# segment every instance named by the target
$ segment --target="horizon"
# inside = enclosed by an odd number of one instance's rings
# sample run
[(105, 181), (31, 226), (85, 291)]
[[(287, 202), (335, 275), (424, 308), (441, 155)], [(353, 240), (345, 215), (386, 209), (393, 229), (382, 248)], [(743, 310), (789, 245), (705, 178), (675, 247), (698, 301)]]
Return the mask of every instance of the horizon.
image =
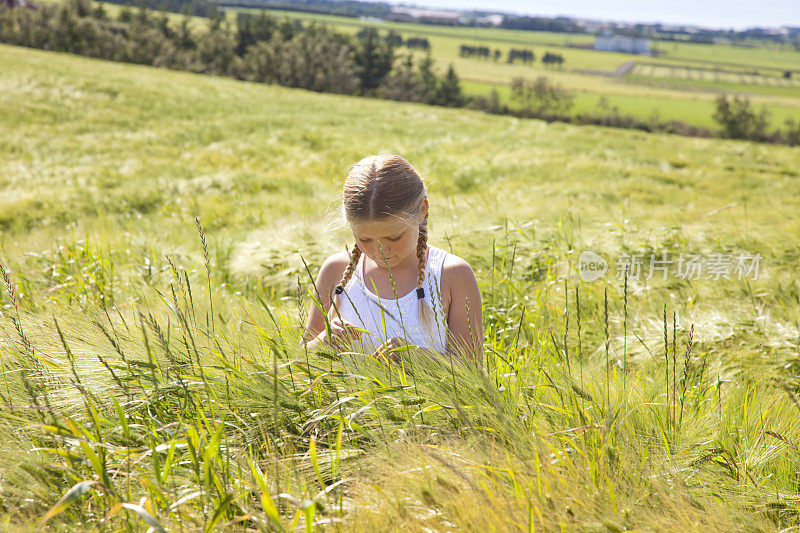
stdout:
[(742, 30), (755, 27), (769, 28), (800, 27), (800, 4), (786, 0), (764, 0), (755, 6), (747, 0), (736, 0), (725, 2), (714, 0), (700, 4), (686, 0), (680, 0), (671, 4), (636, 3), (631, 0), (608, 0), (601, 4), (587, 0), (570, 0), (556, 4), (546, 4), (536, 5), (518, 0), (495, 0), (490, 7), (480, 0), (426, 0), (425, 5), (412, 1), (390, 0), (365, 0), (372, 2), (381, 2), (395, 6), (468, 11), (485, 11), (523, 16), (564, 17), (586, 19), (608, 22), (698, 26), (708, 28)]

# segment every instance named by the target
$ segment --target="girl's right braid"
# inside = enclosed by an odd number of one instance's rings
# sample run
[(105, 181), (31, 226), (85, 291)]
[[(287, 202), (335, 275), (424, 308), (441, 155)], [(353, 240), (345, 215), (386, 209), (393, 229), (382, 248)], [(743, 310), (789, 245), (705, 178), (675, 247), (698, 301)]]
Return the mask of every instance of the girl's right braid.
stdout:
[(335, 288), (335, 294), (338, 295), (344, 291), (344, 288), (352, 276), (358, 263), (361, 254), (361, 250), (355, 243), (350, 253), (350, 261), (343, 274), (342, 278)]

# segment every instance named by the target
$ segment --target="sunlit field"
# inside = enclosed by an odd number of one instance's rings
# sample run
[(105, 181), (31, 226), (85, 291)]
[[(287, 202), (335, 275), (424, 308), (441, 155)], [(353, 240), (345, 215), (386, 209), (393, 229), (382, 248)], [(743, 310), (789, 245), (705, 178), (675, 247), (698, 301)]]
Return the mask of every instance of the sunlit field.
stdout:
[[(798, 148), (524, 120), (472, 111), (317, 93), (0, 45), (0, 367), (0, 521), (7, 530), (214, 531), (455, 531), (790, 530), (797, 527), (800, 477), (800, 282), (797, 273), (800, 250)], [(325, 256), (353, 244), (336, 203), (350, 164), (382, 149), (401, 154), (424, 174), (429, 188), (431, 243), (469, 260), (481, 289), (485, 337), (481, 371), (456, 355), (435, 360), (412, 350), (391, 367), (360, 353), (310, 352), (297, 348), (305, 314), (316, 298), (311, 281)], [(609, 270), (593, 282), (581, 279), (580, 255), (588, 250), (604, 258)], [(705, 269), (695, 277), (679, 274), (678, 257), (699, 257)], [(757, 271), (736, 269), (740, 257), (759, 258)], [(621, 265), (636, 255), (643, 263), (626, 278)], [(671, 258), (667, 269), (649, 272), (652, 258)]]

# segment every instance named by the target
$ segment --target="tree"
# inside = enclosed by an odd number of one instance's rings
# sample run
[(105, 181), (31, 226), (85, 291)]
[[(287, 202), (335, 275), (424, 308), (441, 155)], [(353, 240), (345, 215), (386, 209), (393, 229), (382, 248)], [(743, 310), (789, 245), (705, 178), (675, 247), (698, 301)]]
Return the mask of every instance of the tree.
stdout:
[(433, 103), (437, 105), (456, 107), (460, 107), (464, 105), (465, 101), (461, 88), (459, 79), (452, 64), (450, 64), (447, 72), (445, 78), (439, 81)]
[(291, 40), (284, 41), (278, 33), (268, 42), (260, 41), (250, 47), (243, 58), (248, 80), (272, 83), (316, 91), (352, 94), (359, 89), (358, 69), (352, 57), (352, 50), (349, 45), (331, 37), (325, 29), (312, 27), (294, 36)]
[(402, 46), (403, 42), (401, 35), (396, 32), (392, 29), (386, 34), (385, 41), (390, 44), (394, 47)]
[(92, 11), (92, 16), (99, 20), (107, 20), (108, 18), (107, 12), (105, 8), (101, 2), (96, 2), (94, 7)]
[(191, 50), (195, 49), (197, 45), (191, 27), (191, 16), (187, 15), (183, 15), (180, 25), (176, 34), (176, 46), (182, 50)]
[(549, 52), (546, 52), (542, 58), (542, 63), (548, 66), (555, 64), (560, 67), (563, 63), (564, 59), (562, 55)]
[(120, 22), (127, 23), (131, 22), (133, 18), (133, 12), (127, 4), (118, 12), (118, 19)]
[(433, 70), (434, 61), (429, 50), (425, 56), (418, 62), (418, 68), (420, 80), (422, 87), (422, 93), (420, 101), (424, 103), (433, 103), (436, 96), (436, 92), (438, 83), (436, 76)]
[(358, 39), (354, 56), (355, 62), (359, 68), (360, 86), (366, 92), (373, 92), (378, 88), (385, 76), (389, 74), (393, 66), (395, 57), (393, 44), (381, 40), (376, 29), (370, 27), (361, 39)]
[(236, 32), (237, 38), (237, 42), (236, 51), (237, 55), (243, 56), (249, 47), (259, 41), (269, 41), (272, 35), (277, 29), (277, 23), (275, 19), (262, 11), (257, 17), (251, 14), (243, 13), (237, 13), (237, 28)]
[(231, 75), (242, 78), (242, 66), (241, 59), (236, 54), (236, 37), (216, 18), (210, 20), (208, 30), (197, 39), (197, 56), (201, 65), (203, 65), (203, 72), (220, 75)]
[(383, 98), (400, 101), (421, 101), (425, 90), (422, 82), (413, 62), (413, 56), (409, 52), (399, 63), (391, 75), (385, 77), (380, 86), (379, 93)]

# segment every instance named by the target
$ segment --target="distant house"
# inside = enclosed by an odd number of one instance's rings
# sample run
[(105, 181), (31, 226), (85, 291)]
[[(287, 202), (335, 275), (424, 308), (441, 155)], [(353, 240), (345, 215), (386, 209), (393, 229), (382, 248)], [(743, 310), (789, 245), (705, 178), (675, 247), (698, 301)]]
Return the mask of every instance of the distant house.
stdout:
[(593, 48), (600, 51), (606, 51), (644, 55), (651, 55), (651, 43), (650, 39), (640, 38), (635, 38), (606, 33), (597, 36)]
[(475, 18), (476, 23), (480, 25), (494, 26), (498, 26), (502, 24), (505, 18), (503, 15), (495, 14), (492, 14), (484, 16)]
[(460, 12), (454, 11), (427, 9), (400, 7), (393, 7), (391, 13), (391, 18), (398, 21), (421, 22), (432, 24), (456, 25), (462, 22), (464, 18)]

